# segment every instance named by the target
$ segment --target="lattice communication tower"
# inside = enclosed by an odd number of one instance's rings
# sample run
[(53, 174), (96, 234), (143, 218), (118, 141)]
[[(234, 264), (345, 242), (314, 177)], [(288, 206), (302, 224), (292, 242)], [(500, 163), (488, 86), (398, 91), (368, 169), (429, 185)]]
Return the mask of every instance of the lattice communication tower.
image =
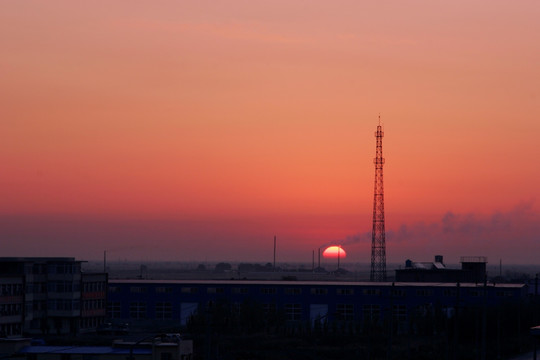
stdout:
[(383, 175), (383, 171), (384, 159), (382, 155), (382, 139), (384, 135), (379, 115), (379, 124), (375, 133), (376, 141), (376, 156), (374, 160), (375, 168), (374, 194), (373, 213), (372, 236), (371, 262), (370, 281), (379, 281), (383, 282), (387, 280), (386, 275), (386, 257), (385, 234), (384, 196)]

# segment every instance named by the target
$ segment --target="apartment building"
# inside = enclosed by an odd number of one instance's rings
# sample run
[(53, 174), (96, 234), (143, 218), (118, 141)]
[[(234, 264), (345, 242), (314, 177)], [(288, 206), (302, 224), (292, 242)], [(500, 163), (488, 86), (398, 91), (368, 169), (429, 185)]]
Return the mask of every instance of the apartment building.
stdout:
[(64, 334), (90, 330), (95, 328), (105, 320), (107, 274), (86, 274), (81, 271), (81, 261), (68, 257), (5, 257), (0, 259), (0, 283), (7, 294), (0, 297), (0, 310), (4, 309), (10, 316), (0, 316), (0, 324), (6, 336), (26, 334)]

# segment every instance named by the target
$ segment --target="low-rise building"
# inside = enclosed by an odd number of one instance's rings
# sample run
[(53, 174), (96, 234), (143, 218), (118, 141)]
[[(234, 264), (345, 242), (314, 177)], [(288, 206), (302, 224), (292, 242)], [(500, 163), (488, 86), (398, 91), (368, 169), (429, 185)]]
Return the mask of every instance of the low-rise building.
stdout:
[(24, 305), (24, 290), (23, 278), (20, 276), (12, 276), (7, 275), (3, 276), (0, 276), (0, 338), (23, 334), (22, 331)]
[(78, 333), (82, 329), (94, 329), (105, 321), (107, 274), (84, 274), (81, 270), (81, 261), (66, 257), (5, 257), (0, 259), (0, 283), (5, 294), (0, 295), (0, 309), (10, 316), (0, 318), (0, 323), (5, 335), (38, 334), (54, 334)]
[[(21, 339), (19, 346), (16, 347), (8, 341), (3, 341), (7, 345), (12, 345), (8, 348), (4, 346), (6, 355), (18, 358), (25, 358), (31, 360), (63, 360), (67, 359), (122, 360), (130, 359), (135, 360), (189, 360), (193, 358), (193, 341), (189, 339), (184, 339), (178, 334), (158, 334), (160, 335), (150, 336), (135, 342), (116, 341), (110, 346), (63, 346), (31, 345), (29, 339)], [(2, 341), (0, 342), (0, 348), (2, 348)], [(12, 352), (7, 353), (8, 349)]]
[(259, 281), (237, 280), (111, 280), (109, 284), (108, 305), (108, 319), (113, 323), (130, 323), (133, 327), (158, 326), (164, 327), (186, 325), (192, 316), (202, 311), (205, 313), (216, 305), (229, 307), (232, 311), (238, 311), (246, 303), (257, 304), (261, 311), (269, 318), (279, 314), (288, 325), (313, 323), (321, 319), (332, 322), (363, 322), (367, 320), (381, 319), (387, 316), (394, 316), (400, 321), (406, 322), (410, 317), (434, 311), (452, 313), (456, 307), (466, 307), (494, 306), (505, 303), (517, 304), (526, 297), (527, 290), (525, 284), (443, 283), (397, 282), (393, 283), (316, 281)]

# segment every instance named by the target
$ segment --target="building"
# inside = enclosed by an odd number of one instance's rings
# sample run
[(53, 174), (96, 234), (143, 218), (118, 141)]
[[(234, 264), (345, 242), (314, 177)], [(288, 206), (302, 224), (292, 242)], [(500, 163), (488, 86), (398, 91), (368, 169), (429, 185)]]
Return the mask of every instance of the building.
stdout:
[(112, 346), (29, 346), (23, 347), (17, 351), (18, 357), (24, 356), (28, 359), (37, 360), (56, 360), (75, 359), (112, 360), (116, 359), (123, 360), (127, 359), (140, 360), (189, 360), (193, 358), (193, 340), (184, 339), (178, 334), (160, 334), (156, 336), (152, 336), (137, 342), (133, 342), (115, 341)]
[(139, 341), (134, 342), (116, 341), (110, 346), (51, 346), (39, 344), (33, 344), (31, 339), (27, 338), (9, 339), (0, 339), (0, 355), (4, 358), (24, 358), (32, 360), (57, 360), (76, 359), (111, 360), (116, 359), (123, 360), (127, 359), (142, 360), (160, 360), (164, 359), (173, 360), (189, 360), (193, 358), (193, 341), (189, 339), (185, 339), (178, 334), (160, 334), (144, 338)]
[(7, 275), (3, 276), (0, 276), (0, 338), (16, 335), (20, 335), (22, 332), (24, 301), (24, 288), (23, 277), (16, 275)]
[(106, 317), (107, 295), (108, 273), (81, 273), (81, 306), (80, 323), (79, 327), (81, 332), (94, 331), (103, 324), (104, 320)]
[(6, 312), (10, 314), (7, 318), (1, 317), (0, 323), (6, 336), (28, 334), (44, 334), (53, 333), (58, 334), (77, 333), (83, 330), (94, 329), (105, 320), (107, 274), (83, 274), (81, 270), (81, 262), (69, 257), (29, 257), (13, 258), (0, 258), (0, 282), (5, 293), (0, 298), (1, 305)]
[(410, 260), (406, 260), (405, 264), (405, 268), (396, 270), (396, 281), (401, 282), (442, 282), (483, 283), (486, 279), (487, 274), (486, 270), (487, 258), (482, 256), (475, 256), (461, 257), (461, 269), (453, 269), (447, 268), (443, 261), (443, 255), (436, 255), (433, 262), (414, 262)]
[(404, 322), (420, 313), (428, 311), (450, 311), (456, 307), (492, 306), (507, 303), (518, 303), (527, 296), (526, 284), (430, 283), (347, 282), (315, 281), (267, 281), (221, 280), (112, 280), (109, 283), (108, 306), (108, 316), (111, 322), (123, 323), (129, 322), (133, 327), (186, 325), (194, 314), (210, 311), (217, 304), (226, 306), (234, 311), (239, 311), (246, 302), (257, 303), (261, 311), (269, 318), (277, 314), (282, 315), (285, 324), (292, 326), (314, 323), (318, 320), (333, 322), (362, 322), (382, 319), (390, 315)]

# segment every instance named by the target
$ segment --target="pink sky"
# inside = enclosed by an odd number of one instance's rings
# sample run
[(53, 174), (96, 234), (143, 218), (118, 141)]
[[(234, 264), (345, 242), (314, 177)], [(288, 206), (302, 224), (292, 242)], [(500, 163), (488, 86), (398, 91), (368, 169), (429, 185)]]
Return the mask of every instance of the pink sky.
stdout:
[(369, 262), (373, 191), (375, 143), (374, 133), (379, 112), (384, 124), (385, 188), (388, 261), (429, 260), (435, 252), (456, 263), (461, 255), (484, 255), (495, 261), (538, 263), (539, 242), (540, 110), (540, 3), (535, 0), (513, 3), (505, 1), (402, 2), (316, 1), (156, 1), (35, 2), (3, 1), (0, 7), (0, 251), (5, 256), (61, 255), (89, 259), (101, 258), (103, 250), (118, 251), (118, 258), (182, 260), (270, 260), (274, 234), (279, 237), (279, 258), (288, 261), (311, 261), (312, 251), (325, 244), (343, 243), (350, 261)]

